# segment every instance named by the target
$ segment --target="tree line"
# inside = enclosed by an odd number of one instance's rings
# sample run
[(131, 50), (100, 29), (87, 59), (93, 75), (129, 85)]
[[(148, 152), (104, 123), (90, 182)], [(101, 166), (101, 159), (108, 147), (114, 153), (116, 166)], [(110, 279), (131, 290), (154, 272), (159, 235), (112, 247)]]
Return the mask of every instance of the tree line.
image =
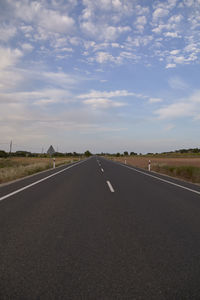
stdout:
[[(20, 150), (15, 152), (10, 153), (3, 150), (0, 150), (0, 157), (2, 158), (6, 158), (10, 156), (19, 157), (49, 157), (49, 154), (45, 153), (34, 153), (27, 151)], [(63, 153), (61, 152), (56, 152), (51, 156), (56, 157), (83, 157), (81, 156), (89, 157), (93, 155), (90, 150), (86, 150), (84, 153), (70, 152)], [(94, 155), (103, 156), (113, 156), (117, 157), (126, 156), (131, 156), (142, 155), (142, 153), (138, 153), (131, 151), (132, 152), (125, 151), (121, 153), (120, 152), (114, 153), (107, 153), (101, 152), (102, 153), (97, 153)], [(181, 149), (173, 151), (165, 152), (160, 153), (162, 154), (169, 154), (178, 153), (182, 154), (186, 153), (193, 154), (200, 153), (200, 148), (191, 148), (189, 149)], [(158, 153), (147, 153), (147, 155), (155, 155), (160, 154)]]

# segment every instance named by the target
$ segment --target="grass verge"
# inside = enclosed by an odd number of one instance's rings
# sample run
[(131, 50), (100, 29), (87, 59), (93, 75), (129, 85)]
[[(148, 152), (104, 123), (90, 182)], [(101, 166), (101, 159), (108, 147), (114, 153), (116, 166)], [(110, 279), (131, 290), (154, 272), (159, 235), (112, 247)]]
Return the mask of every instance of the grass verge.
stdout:
[[(21, 178), (52, 168), (52, 160), (48, 159), (35, 159), (27, 160), (29, 159), (21, 160), (16, 160), (11, 158), (1, 159), (0, 162), (0, 184), (8, 182), (17, 179)], [(57, 160), (56, 163), (56, 167), (59, 166), (66, 164), (73, 162), (72, 161), (71, 159), (63, 159), (61, 160)], [(74, 162), (77, 160), (75, 159), (73, 161)]]
[(178, 166), (160, 165), (154, 165), (153, 167), (152, 165), (152, 170), (160, 173), (164, 173), (164, 174), (182, 179), (195, 183), (200, 183), (200, 169), (199, 167), (191, 166)]
[(137, 156), (133, 157), (127, 156), (129, 157), (107, 157), (115, 161), (123, 163), (127, 162), (127, 166), (128, 165), (148, 170), (148, 164), (150, 159), (151, 161), (151, 170), (157, 172), (161, 174), (164, 174), (181, 179), (186, 181), (195, 183), (200, 184), (200, 158), (189, 157), (181, 158), (172, 158), (167, 157), (163, 158), (156, 156)]

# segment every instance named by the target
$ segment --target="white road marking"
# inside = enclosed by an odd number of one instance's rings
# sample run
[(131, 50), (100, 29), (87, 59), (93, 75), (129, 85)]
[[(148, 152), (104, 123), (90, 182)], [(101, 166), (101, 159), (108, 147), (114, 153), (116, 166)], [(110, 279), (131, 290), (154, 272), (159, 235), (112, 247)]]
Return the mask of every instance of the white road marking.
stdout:
[(110, 182), (111, 181), (106, 181), (111, 192), (114, 192), (114, 190)]
[(0, 196), (0, 201), (1, 201), (14, 195), (20, 192), (33, 186), (50, 178), (71, 168), (78, 165), (79, 164), (83, 163), (86, 160), (79, 162), (68, 167), (59, 171), (48, 176), (39, 180), (28, 185), (23, 187), (8, 194), (1, 197)]
[(103, 168), (101, 168), (101, 171), (104, 172)]
[(134, 168), (133, 168), (120, 164), (122, 166), (128, 168), (137, 172), (145, 175), (156, 179), (172, 185), (179, 187), (186, 190), (190, 191), (199, 195), (200, 195), (200, 191), (192, 190), (194, 189), (188, 188), (186, 187), (172, 182), (158, 177), (147, 173), (141, 171)]

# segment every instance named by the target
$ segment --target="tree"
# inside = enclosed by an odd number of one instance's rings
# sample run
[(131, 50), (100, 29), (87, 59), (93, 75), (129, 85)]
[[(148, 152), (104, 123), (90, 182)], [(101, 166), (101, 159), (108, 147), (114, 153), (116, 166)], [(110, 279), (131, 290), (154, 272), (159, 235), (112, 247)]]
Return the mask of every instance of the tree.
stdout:
[(128, 156), (129, 155), (127, 151), (124, 151), (124, 156)]
[(130, 155), (136, 155), (138, 154), (134, 152), (130, 152)]
[(8, 156), (6, 152), (4, 150), (0, 150), (0, 157), (2, 157), (6, 158)]
[(20, 150), (21, 151), (17, 151), (12, 155), (19, 157), (31, 157), (31, 152)]
[(93, 154), (88, 150), (86, 151), (85, 151), (84, 155), (87, 157), (91, 156)]

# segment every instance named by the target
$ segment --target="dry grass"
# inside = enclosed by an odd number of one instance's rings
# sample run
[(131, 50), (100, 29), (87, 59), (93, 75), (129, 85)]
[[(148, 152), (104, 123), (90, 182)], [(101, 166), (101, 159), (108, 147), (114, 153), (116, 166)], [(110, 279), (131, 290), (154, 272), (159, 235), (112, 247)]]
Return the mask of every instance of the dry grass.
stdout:
[[(53, 164), (53, 163), (52, 159), (48, 158), (40, 158), (18, 157), (13, 157), (11, 158), (1, 158), (0, 161), (0, 183), (4, 183), (10, 181), (30, 175), (48, 169), (52, 168)], [(68, 158), (63, 157), (60, 157), (56, 158), (56, 166), (69, 163), (76, 160), (78, 159), (76, 159), (68, 157)]]
[(128, 158), (122, 157), (112, 157), (113, 160), (120, 162), (125, 163), (125, 158), (127, 163), (128, 164), (137, 167), (141, 168), (148, 169), (148, 165), (149, 159), (151, 162), (151, 170), (161, 173), (176, 177), (182, 179), (192, 182), (196, 183), (200, 183), (200, 157), (198, 158), (194, 157), (188, 158), (190, 157), (182, 158), (169, 158), (150, 156), (136, 156), (132, 157), (126, 157)]

